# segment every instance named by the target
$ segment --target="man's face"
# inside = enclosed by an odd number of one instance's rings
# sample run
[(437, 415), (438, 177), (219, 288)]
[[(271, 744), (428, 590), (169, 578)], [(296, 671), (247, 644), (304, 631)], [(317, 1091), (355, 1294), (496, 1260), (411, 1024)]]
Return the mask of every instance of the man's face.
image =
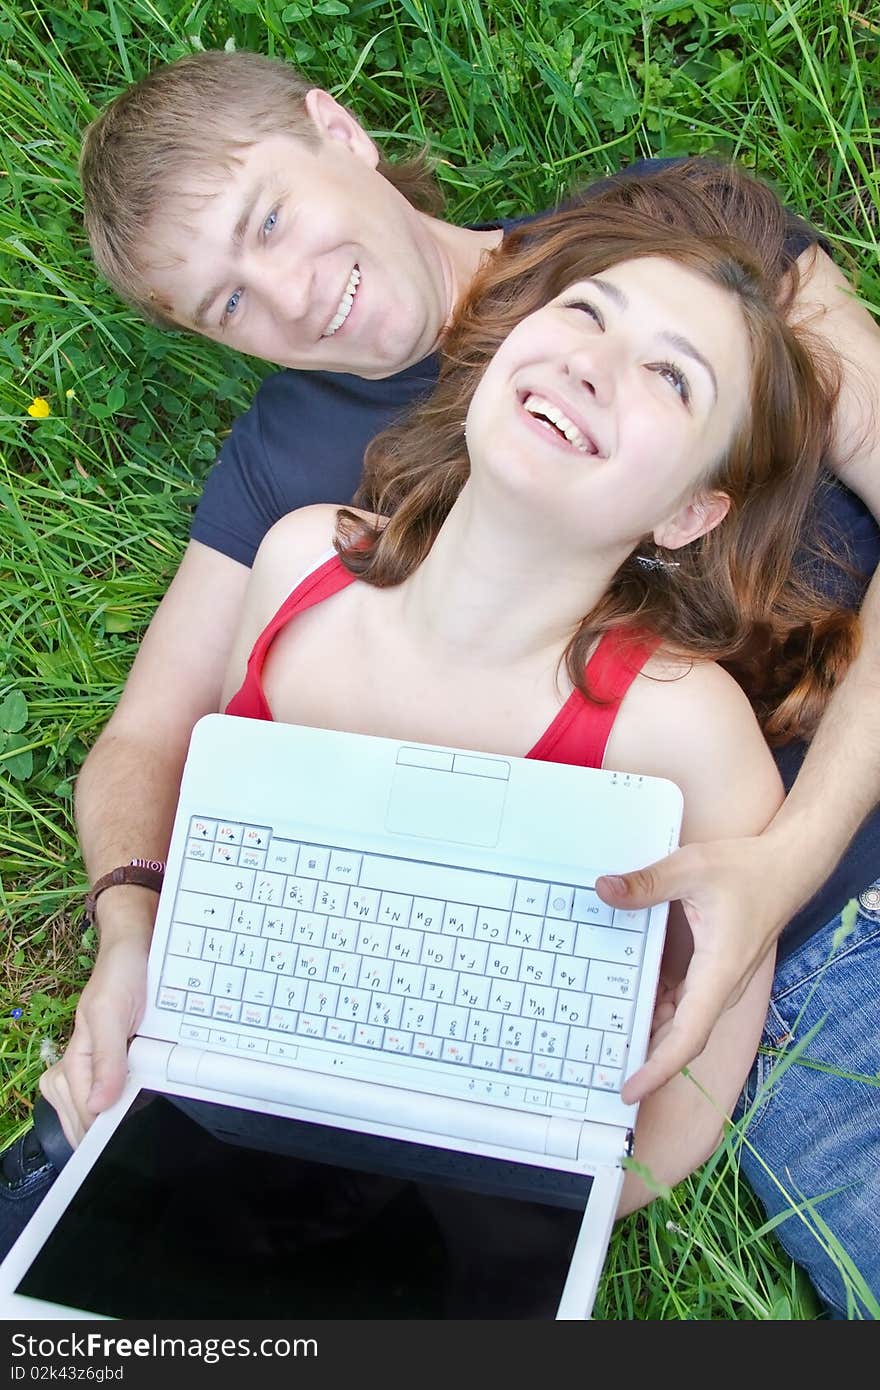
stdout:
[(246, 149), (223, 180), (196, 191), (188, 209), (153, 227), (145, 245), (148, 283), (159, 304), (179, 325), (285, 367), (345, 372), (373, 378), (387, 377), (422, 359), (434, 348), (452, 309), (452, 292), (446, 267), (431, 232), (431, 220), (414, 209), (376, 169), (376, 148), (349, 116), (346, 121), (326, 120), (314, 147), (286, 133), (261, 137)]

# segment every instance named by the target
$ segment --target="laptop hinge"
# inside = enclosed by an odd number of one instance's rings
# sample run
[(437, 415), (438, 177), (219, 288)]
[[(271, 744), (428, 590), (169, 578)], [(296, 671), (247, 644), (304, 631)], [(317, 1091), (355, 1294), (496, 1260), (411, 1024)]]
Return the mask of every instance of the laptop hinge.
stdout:
[(349, 1119), (394, 1126), (421, 1135), (434, 1135), (556, 1158), (597, 1163), (619, 1163), (626, 1142), (622, 1128), (560, 1117), (539, 1115), (465, 1099), (460, 1100), (285, 1066), (136, 1037), (128, 1055), (133, 1076), (163, 1076), (172, 1082), (224, 1093), (227, 1103), (237, 1095), (312, 1111), (326, 1121)]
[(580, 1126), (580, 1131), (577, 1156), (580, 1164), (587, 1164), (590, 1169), (609, 1164), (619, 1166), (622, 1158), (632, 1154), (632, 1131), (620, 1126), (588, 1121), (583, 1121)]

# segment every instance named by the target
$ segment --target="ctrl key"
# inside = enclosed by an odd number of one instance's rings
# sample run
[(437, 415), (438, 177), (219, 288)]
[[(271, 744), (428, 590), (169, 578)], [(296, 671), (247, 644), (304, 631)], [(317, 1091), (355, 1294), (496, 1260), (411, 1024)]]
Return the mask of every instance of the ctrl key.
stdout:
[(180, 989), (164, 986), (159, 989), (157, 997), (157, 1006), (162, 1009), (172, 1011), (182, 1012), (185, 1006), (186, 992)]

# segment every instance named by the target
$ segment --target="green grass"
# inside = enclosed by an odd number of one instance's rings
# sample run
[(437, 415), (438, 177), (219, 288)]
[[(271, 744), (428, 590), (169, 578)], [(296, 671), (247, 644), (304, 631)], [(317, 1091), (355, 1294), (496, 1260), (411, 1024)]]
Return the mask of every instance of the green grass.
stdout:
[[(95, 944), (82, 925), (84, 878), (72, 822), (72, 786), (80, 763), (112, 709), (144, 628), (183, 551), (191, 508), (232, 418), (247, 405), (265, 368), (202, 342), (162, 334), (138, 322), (94, 276), (81, 229), (75, 163), (81, 126), (130, 79), (194, 46), (254, 48), (288, 58), (358, 111), (391, 156), (427, 139), (438, 157), (450, 215), (462, 221), (544, 207), (578, 183), (642, 155), (722, 151), (761, 171), (795, 207), (821, 222), (868, 305), (880, 306), (878, 130), (880, 123), (880, 12), (876, 0), (674, 4), (639, 0), (328, 0), (231, 0), (229, 4), (167, 0), (93, 0), (64, 6), (0, 0), (0, 110), (4, 111), (0, 171), (0, 552), (0, 891), (4, 920), (0, 1020), (4, 1143), (24, 1125), (46, 1046), (63, 1044)], [(810, 1319), (818, 1313), (813, 1293), (782, 1252), (750, 1195), (737, 1182), (731, 1142), (699, 1175), (616, 1230), (596, 1316), (633, 1319)], [(49, 418), (31, 419), (26, 408), (38, 395), (49, 402)]]

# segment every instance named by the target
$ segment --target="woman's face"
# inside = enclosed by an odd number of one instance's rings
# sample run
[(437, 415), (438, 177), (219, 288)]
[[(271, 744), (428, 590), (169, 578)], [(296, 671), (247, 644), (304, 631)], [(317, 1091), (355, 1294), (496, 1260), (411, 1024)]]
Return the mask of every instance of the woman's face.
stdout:
[(660, 544), (675, 546), (694, 538), (700, 483), (726, 451), (749, 405), (750, 349), (744, 320), (735, 298), (697, 273), (671, 260), (653, 257), (626, 261), (573, 286), (516, 326), (493, 357), (472, 399), (467, 421), (467, 437), (474, 478), (486, 473), (523, 496), (531, 515), (556, 516), (589, 544), (634, 545), (651, 533)]

